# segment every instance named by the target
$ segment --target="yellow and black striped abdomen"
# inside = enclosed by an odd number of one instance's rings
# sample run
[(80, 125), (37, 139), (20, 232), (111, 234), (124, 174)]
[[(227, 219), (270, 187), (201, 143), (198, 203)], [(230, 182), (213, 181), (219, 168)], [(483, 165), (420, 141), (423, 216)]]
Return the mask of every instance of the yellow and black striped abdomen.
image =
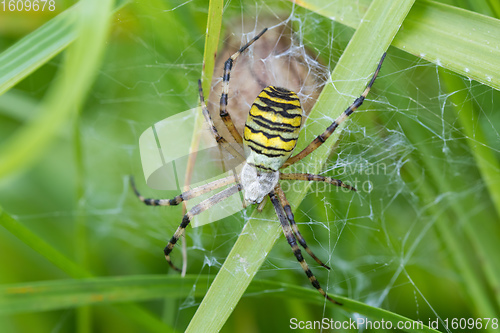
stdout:
[(277, 171), (289, 157), (296, 145), (302, 120), (302, 111), (299, 98), (295, 93), (286, 89), (272, 86), (269, 86), (262, 90), (251, 107), (245, 126), (243, 140), (246, 157), (248, 163), (257, 167), (270, 171)]

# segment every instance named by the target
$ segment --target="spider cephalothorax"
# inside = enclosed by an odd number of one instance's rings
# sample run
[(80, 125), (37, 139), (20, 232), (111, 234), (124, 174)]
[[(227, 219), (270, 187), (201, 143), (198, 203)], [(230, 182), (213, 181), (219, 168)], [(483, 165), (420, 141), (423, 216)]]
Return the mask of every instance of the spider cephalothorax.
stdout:
[(278, 183), (280, 174), (279, 171), (268, 171), (260, 169), (247, 162), (243, 166), (240, 175), (240, 181), (243, 188), (244, 194), (245, 205), (261, 203), (265, 196), (267, 196), (275, 187)]
[(311, 153), (330, 137), (337, 127), (363, 103), (380, 70), (385, 54), (382, 57), (372, 78), (363, 93), (321, 134), (299, 153), (291, 156), (297, 142), (302, 121), (302, 110), (299, 98), (295, 93), (284, 88), (269, 86), (263, 89), (251, 107), (245, 126), (243, 139), (236, 129), (227, 110), (230, 74), (234, 60), (268, 30), (264, 29), (225, 62), (220, 107), (220, 117), (236, 142), (243, 145), (245, 157), (241, 156), (219, 133), (212, 121), (204, 101), (203, 92), (199, 81), (200, 100), (204, 116), (210, 127), (215, 140), (233, 156), (245, 162), (239, 177), (229, 176), (185, 192), (172, 199), (148, 199), (140, 195), (132, 180), (132, 188), (141, 201), (148, 205), (159, 206), (171, 206), (193, 198), (230, 184), (234, 184), (196, 205), (184, 215), (183, 220), (164, 250), (165, 258), (172, 268), (178, 270), (171, 261), (170, 253), (192, 218), (243, 189), (246, 203), (261, 203), (266, 196), (270, 198), (283, 229), (285, 236), (301, 266), (312, 284), (325, 298), (336, 304), (340, 304), (326, 294), (304, 260), (297, 241), (316, 262), (326, 268), (331, 269), (315, 256), (300, 233), (291, 208), (285, 194), (279, 184), (279, 180), (292, 180), (325, 182), (353, 190), (355, 189), (339, 180), (324, 176), (301, 173), (281, 173), (279, 170), (299, 161)]

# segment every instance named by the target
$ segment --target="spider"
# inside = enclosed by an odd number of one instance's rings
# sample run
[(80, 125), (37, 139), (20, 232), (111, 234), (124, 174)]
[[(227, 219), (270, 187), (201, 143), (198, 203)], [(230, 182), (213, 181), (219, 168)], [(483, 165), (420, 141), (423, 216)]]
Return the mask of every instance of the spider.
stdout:
[(282, 173), (278, 170), (296, 163), (311, 153), (327, 140), (339, 125), (349, 117), (363, 102), (370, 90), (380, 70), (386, 54), (382, 56), (376, 70), (363, 93), (320, 135), (315, 138), (308, 146), (296, 155), (291, 156), (297, 142), (302, 121), (302, 110), (299, 98), (296, 93), (287, 89), (274, 86), (265, 87), (257, 97), (250, 109), (242, 137), (236, 129), (227, 110), (230, 74), (232, 67), (238, 56), (262, 36), (267, 31), (267, 27), (225, 61), (220, 102), (220, 117), (236, 142), (243, 145), (245, 158), (229, 144), (227, 140), (221, 136), (213, 123), (204, 100), (201, 81), (198, 79), (199, 95), (203, 114), (217, 143), (223, 147), (236, 158), (245, 162), (239, 176), (229, 176), (187, 191), (171, 199), (155, 199), (145, 198), (140, 194), (131, 177), (131, 186), (135, 194), (144, 204), (152, 206), (172, 206), (230, 184), (236, 183), (196, 205), (185, 214), (180, 225), (164, 249), (165, 259), (174, 270), (181, 271), (171, 262), (170, 253), (193, 217), (242, 190), (245, 204), (260, 204), (266, 196), (270, 198), (281, 224), (284, 234), (296, 257), (312, 285), (327, 299), (335, 304), (341, 304), (330, 297), (322, 288), (304, 258), (298, 244), (320, 265), (328, 269), (331, 269), (313, 254), (301, 234), (296, 223), (289, 202), (279, 184), (279, 180), (294, 180), (324, 182), (356, 191), (356, 189), (334, 178), (304, 173)]

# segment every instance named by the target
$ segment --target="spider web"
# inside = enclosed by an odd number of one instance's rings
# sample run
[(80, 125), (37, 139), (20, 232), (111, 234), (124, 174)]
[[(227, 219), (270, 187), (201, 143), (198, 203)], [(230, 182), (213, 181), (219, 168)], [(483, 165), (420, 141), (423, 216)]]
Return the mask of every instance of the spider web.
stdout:
[[(331, 273), (313, 268), (320, 282), (331, 292), (347, 296), (374, 306), (387, 308), (428, 324), (430, 320), (452, 317), (426, 288), (436, 276), (446, 276), (449, 283), (458, 287), (459, 275), (435, 225), (454, 201), (478, 200), (485, 187), (480, 177), (471, 183), (449, 188), (442, 192), (427, 169), (436, 167), (421, 160), (425, 157), (440, 166), (437, 175), (458, 182), (475, 168), (474, 160), (467, 148), (466, 139), (474, 139), (463, 134), (457, 115), (463, 105), (455, 105), (452, 96), (458, 91), (450, 91), (442, 81), (442, 75), (448, 75), (461, 82), (468, 97), (463, 103), (482, 101), (476, 114), (486, 125), (493, 139), (486, 147), (498, 153), (498, 132), (488, 107), (496, 98), (492, 89), (452, 74), (442, 74), (439, 67), (392, 48), (383, 70), (364, 106), (352, 118), (344, 132), (340, 142), (322, 174), (342, 179), (358, 188), (356, 195), (321, 183), (313, 183), (306, 198), (296, 212), (296, 220), (314, 252), (334, 267)], [(249, 90), (248, 75), (243, 75), (247, 64), (253, 62), (276, 68), (283, 59), (300, 58), (307, 69), (298, 91), (303, 101), (321, 89), (326, 77), (325, 73), (332, 69), (352, 34), (352, 30), (292, 6), (290, 10), (282, 10), (267, 3), (257, 3), (254, 7), (229, 2), (226, 8), (228, 29), (214, 79), (215, 86), (208, 105), (215, 120), (217, 114), (222, 62), (240, 46), (260, 31), (263, 25), (278, 29), (286, 24), (294, 29), (289, 47), (263, 59), (256, 42), (238, 61), (232, 73), (231, 96), (238, 100), (246, 98), (241, 90)], [(189, 260), (203, 262), (199, 273), (216, 273), (252, 210), (246, 210), (204, 228), (188, 230)], [(293, 275), (293, 282), (310, 288), (286, 241), (281, 239), (260, 270), (259, 278), (277, 279)], [(252, 99), (230, 108), (240, 130)], [(291, 69), (284, 66), (266, 76), (267, 84), (284, 85), (282, 76), (289, 76)], [(479, 202), (475, 210), (467, 212), (462, 224), (475, 218), (489, 204)], [(193, 297), (178, 305), (181, 312), (198, 304)], [(421, 187), (431, 187), (433, 192), (424, 201)], [(294, 191), (293, 182), (282, 182), (286, 191)], [(454, 293), (454, 288), (447, 287), (442, 293), (447, 297)], [(333, 120), (328, 113), (321, 120), (327, 125)], [(322, 317), (328, 317), (329, 311), (323, 308)], [(346, 317), (356, 318), (355, 314), (344, 313)], [(314, 74), (317, 81), (306, 80)], [(305, 168), (294, 172), (307, 172), (307, 162)], [(441, 284), (430, 285), (439, 290)], [(193, 81), (189, 93), (194, 92)], [(222, 129), (226, 138), (231, 137)], [(238, 91), (237, 85), (245, 87)]]
[[(330, 292), (391, 311), (428, 324), (430, 320), (458, 317), (477, 317), (481, 314), (467, 295), (467, 290), (443, 234), (443, 220), (458, 240), (467, 242), (467, 223), (477, 220), (495, 220), (496, 213), (474, 156), (475, 146), (480, 146), (498, 159), (500, 150), (500, 114), (493, 112), (500, 101), (498, 91), (444, 70), (438, 66), (391, 47), (380, 74), (364, 105), (350, 117), (337, 146), (321, 174), (341, 179), (359, 190), (355, 193), (318, 183), (312, 184), (302, 204), (295, 208), (295, 218), (304, 237), (315, 254), (333, 268), (330, 272), (318, 267), (309, 257), (305, 257), (321, 285)], [(181, 208), (165, 207), (157, 209), (138, 206), (127, 184), (127, 174), (143, 175), (138, 140), (144, 131), (159, 121), (195, 107), (198, 103), (197, 82), (201, 72), (204, 40), (204, 21), (206, 5), (197, 1), (173, 2), (170, 9), (159, 5), (134, 4), (134, 8), (122, 10), (115, 23), (110, 47), (82, 121), (82, 133), (88, 154), (85, 167), (88, 172), (83, 211), (48, 206), (45, 211), (19, 216), (26, 221), (54, 221), (61, 224), (68, 216), (85, 215), (91, 222), (93, 243), (113, 239), (122, 254), (126, 246), (135, 264), (129, 269), (123, 257), (108, 267), (108, 274), (144, 274), (168, 271), (167, 265), (162, 262), (162, 249), (181, 221)], [(275, 29), (288, 25), (292, 29), (290, 45), (284, 52), (263, 60), (250, 48), (245, 57), (237, 62), (231, 80), (239, 83), (236, 68), (248, 61), (273, 61), (293, 56), (302, 59), (311, 88), (297, 90), (303, 99), (320, 90), (327, 77), (324, 73), (332, 70), (352, 35), (352, 29), (288, 3), (258, 1), (252, 5), (231, 1), (224, 5), (225, 36), (222, 40), (222, 49), (236, 40), (243, 44), (260, 31), (263, 22), (272, 22)], [(216, 274), (253, 210), (248, 208), (216, 222), (187, 230), (188, 274)], [(268, 256), (256, 278), (274, 280), (313, 289), (283, 236)], [(233, 315), (236, 322), (246, 310), (263, 319), (257, 331), (272, 331), (272, 325), (266, 326), (271, 305), (255, 309), (267, 296), (262, 292), (243, 299)], [(293, 303), (280, 319), (319, 320), (324, 317), (347, 320), (358, 316), (348, 312), (333, 312), (326, 303), (319, 313), (303, 312), (304, 307)], [(192, 295), (175, 304), (174, 327), (183, 331), (200, 301)], [(170, 198), (179, 192), (148, 189), (143, 179), (137, 179), (140, 189), (147, 197)], [(469, 107), (473, 108), (472, 136), (466, 133), (459, 116)], [(168, 37), (158, 33), (167, 27), (166, 19), (176, 18)], [(274, 85), (286, 71), (285, 67), (267, 77)], [(181, 263), (181, 247), (177, 246), (171, 255), (175, 263)], [(325, 113), (319, 120), (327, 126), (334, 119)], [(293, 182), (283, 182), (284, 191), (294, 191)], [(281, 321), (277, 330), (288, 331), (288, 321)], [(474, 250), (464, 249), (468, 258), (476, 258)], [(104, 255), (103, 262), (112, 263), (111, 255)], [(461, 87), (449, 89), (449, 80)], [(217, 106), (209, 102), (210, 111), (217, 111)], [(217, 100), (219, 90), (215, 89), (211, 96)]]

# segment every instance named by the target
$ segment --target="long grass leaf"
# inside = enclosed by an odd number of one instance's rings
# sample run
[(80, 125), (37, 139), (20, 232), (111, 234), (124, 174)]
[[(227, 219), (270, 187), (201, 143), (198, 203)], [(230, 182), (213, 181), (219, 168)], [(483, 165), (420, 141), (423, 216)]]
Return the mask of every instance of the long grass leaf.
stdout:
[[(60, 252), (47, 243), (8, 214), (0, 207), (0, 225), (10, 232), (14, 236), (30, 247), (44, 257), (50, 261), (57, 267), (72, 277), (79, 279), (92, 277), (92, 274), (84, 269)], [(120, 307), (122, 312), (128, 317), (146, 326), (153, 332), (171, 332), (174, 330), (160, 321), (154, 316), (139, 306), (132, 304), (125, 304)], [(1, 302), (4, 301), (3, 306), (7, 308), (14, 305), (5, 297), (1, 297)], [(80, 285), (80, 280), (72, 282), (73, 284)]]
[[(100, 10), (96, 14), (83, 5), (78, 6), (79, 11), (70, 11), (64, 20), (56, 21), (65, 26), (49, 25), (51, 29), (74, 30), (74, 34), (66, 34), (64, 38), (59, 36), (55, 39), (65, 42), (54, 45), (65, 46), (76, 35), (80, 36), (78, 40), (69, 50), (63, 66), (44, 100), (36, 117), (21, 128), (0, 147), (0, 179), (18, 171), (28, 166), (42, 154), (46, 146), (51, 142), (58, 130), (65, 122), (78, 105), (83, 102), (86, 93), (92, 83), (101, 59), (109, 26), (109, 21), (112, 11), (112, 2), (108, 1), (99, 6)], [(15, 52), (8, 51), (5, 53), (9, 54), (21, 52), (30, 41), (31, 37), (23, 40), (14, 46)], [(71, 29), (67, 25), (77, 15), (77, 30)], [(8, 68), (15, 67), (11, 60), (4, 65)], [(32, 67), (40, 63), (40, 59), (35, 62), (28, 63)], [(29, 49), (28, 56), (37, 51)], [(52, 48), (45, 48), (46, 51)]]
[(76, 37), (76, 32), (74, 27), (78, 11), (81, 6), (76, 4), (49, 21), (41, 27), (20, 40), (8, 49), (0, 54), (0, 95), (12, 87), (58, 54), (68, 46)]
[[(70, 308), (85, 305), (123, 302), (152, 300), (165, 297), (171, 298), (201, 296), (207, 291), (207, 287), (213, 280), (213, 276), (201, 275), (188, 275), (184, 277), (176, 275), (145, 275), (141, 276), (108, 277), (92, 278), (80, 280), (61, 280), (14, 284), (0, 287), (0, 314), (14, 314), (27, 312), (52, 310)], [(264, 292), (269, 296), (305, 301), (311, 304), (322, 304), (323, 300), (317, 297), (315, 290), (267, 280), (254, 280), (249, 286), (246, 292), (247, 295), (258, 295)], [(395, 325), (400, 322), (415, 328), (404, 330), (410, 332), (438, 332), (424, 326), (418, 327), (417, 322), (391, 312), (342, 297), (336, 297), (344, 303), (345, 309), (355, 312), (370, 318), (383, 318)]]
[[(399, 31), (392, 44), (393, 46), (487, 85), (500, 91), (500, 20), (459, 8), (435, 2), (423, 0), (416, 2), (404, 23), (403, 28)], [(370, 0), (360, 0), (356, 11), (351, 10), (351, 0), (330, 1), (326, 0), (301, 0), (295, 2), (306, 8), (353, 28), (357, 28), (365, 11), (369, 4)]]
[[(16, 84), (46, 63), (62, 51), (76, 39), (77, 33), (75, 30), (76, 19), (81, 8), (81, 4), (76, 4), (63, 12), (17, 42), (9, 48), (0, 54), (0, 96)], [(128, 2), (124, 0), (116, 2), (114, 12), (123, 7)]]
[(73, 277), (90, 277), (90, 274), (84, 270), (78, 265), (69, 259), (36, 235), (22, 224), (13, 218), (0, 207), (0, 225), (3, 227), (13, 235), (20, 239), (23, 243), (40, 253), (53, 263), (53, 264), (61, 269), (69, 275)]
[(214, 70), (215, 60), (215, 55), (217, 52), (221, 30), (223, 2), (222, 0), (210, 0), (207, 24), (207, 30), (206, 37), (203, 60), (202, 79), (203, 89), (205, 93), (206, 99), (208, 99), (211, 83), (212, 75)]

